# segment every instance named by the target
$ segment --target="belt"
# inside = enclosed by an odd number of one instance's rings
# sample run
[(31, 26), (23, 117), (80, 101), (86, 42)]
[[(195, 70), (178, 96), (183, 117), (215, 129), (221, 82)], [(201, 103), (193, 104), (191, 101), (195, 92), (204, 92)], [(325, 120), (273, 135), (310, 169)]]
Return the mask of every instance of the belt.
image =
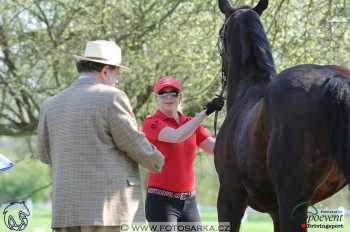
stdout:
[(196, 195), (196, 191), (194, 190), (190, 192), (173, 192), (161, 189), (149, 187), (147, 190), (148, 193), (164, 196), (171, 198), (177, 198), (175, 199), (185, 200), (190, 198)]

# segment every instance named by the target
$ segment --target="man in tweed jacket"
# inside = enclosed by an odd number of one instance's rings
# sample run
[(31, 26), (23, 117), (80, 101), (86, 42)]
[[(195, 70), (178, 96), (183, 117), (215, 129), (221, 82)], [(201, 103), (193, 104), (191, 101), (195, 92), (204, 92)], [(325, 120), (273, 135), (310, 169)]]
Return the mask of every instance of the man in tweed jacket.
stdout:
[(133, 112), (126, 94), (113, 86), (121, 68), (127, 68), (121, 64), (121, 54), (120, 49), (115, 43), (107, 41), (89, 41), (86, 47), (84, 56), (78, 56), (77, 66), (80, 76), (71, 86), (45, 101), (41, 107), (38, 128), (38, 153), (41, 161), (50, 165), (53, 183), (52, 210), (52, 227), (57, 231), (119, 231), (121, 224), (144, 221), (144, 209), (140, 185), (138, 163), (152, 171), (160, 171), (163, 164), (163, 156), (138, 130)]

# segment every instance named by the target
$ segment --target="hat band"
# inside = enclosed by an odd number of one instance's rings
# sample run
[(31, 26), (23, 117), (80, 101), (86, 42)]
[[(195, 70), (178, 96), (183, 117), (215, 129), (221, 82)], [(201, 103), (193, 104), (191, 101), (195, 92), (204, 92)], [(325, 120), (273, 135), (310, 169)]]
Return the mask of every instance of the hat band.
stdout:
[(86, 58), (93, 59), (101, 60), (108, 61), (107, 59), (99, 57), (87, 56), (86, 57)]
[(85, 56), (85, 58), (96, 60), (105, 61), (103, 62), (113, 63), (114, 66), (117, 66), (121, 64), (116, 61), (113, 61), (105, 58), (90, 56)]

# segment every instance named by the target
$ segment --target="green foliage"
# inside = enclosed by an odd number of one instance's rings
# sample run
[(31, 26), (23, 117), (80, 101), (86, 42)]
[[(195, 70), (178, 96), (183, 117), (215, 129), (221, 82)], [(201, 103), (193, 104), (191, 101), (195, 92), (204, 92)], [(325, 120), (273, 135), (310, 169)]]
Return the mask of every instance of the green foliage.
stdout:
[[(218, 11), (217, 1), (193, 0), (145, 0), (139, 1), (121, 0), (85, 1), (59, 0), (13, 0), (2, 2), (0, 6), (0, 85), (2, 97), (2, 103), (0, 107), (0, 135), (15, 135), (34, 132), (40, 104), (46, 98), (67, 87), (77, 75), (74, 65), (73, 54), (82, 54), (86, 42), (90, 40), (103, 39), (116, 41), (122, 48), (124, 62), (131, 67), (131, 71), (122, 74), (120, 86), (129, 96), (139, 121), (154, 110), (154, 101), (152, 87), (155, 81), (163, 75), (173, 75), (180, 79), (184, 86), (183, 99), (183, 108), (186, 113), (193, 114), (199, 110), (202, 104), (219, 91), (220, 58), (216, 46), (218, 31), (225, 17)], [(299, 63), (328, 63), (349, 65), (348, 54), (350, 43), (348, 30), (350, 14), (350, 9), (345, 0), (314, 1), (279, 0), (272, 1), (262, 17), (262, 20), (271, 42), (278, 71)], [(246, 4), (251, 5), (257, 4), (257, 0), (231, 1), (233, 6)]]
[(280, 71), (288, 67), (303, 63), (334, 64), (349, 66), (350, 64), (346, 50), (350, 48), (349, 32), (347, 29), (350, 23), (350, 8), (346, 1), (340, 0), (330, 1), (313, 1), (315, 0), (299, 1), (294, 0), (290, 1), (271, 1), (271, 4), (263, 18), (263, 22), (268, 33), (272, 46), (277, 68)]
[(214, 85), (210, 84), (216, 79), (215, 75), (218, 71), (218, 56), (215, 45), (216, 41), (216, 30), (219, 17), (213, 17), (216, 6), (215, 2), (182, 0), (116, 1), (82, 1), (76, 5), (76, 1), (66, 0), (54, 1), (24, 0), (4, 1), (0, 6), (0, 81), (0, 85), (3, 96), (3, 103), (0, 109), (0, 134), (7, 135), (15, 135), (34, 132), (40, 104), (46, 98), (67, 87), (77, 75), (74, 65), (73, 54), (82, 54), (86, 42), (90, 40), (103, 39), (116, 41), (122, 48), (124, 62), (131, 67), (131, 72), (124, 73), (121, 77), (121, 87), (129, 96), (138, 119), (144, 118), (155, 107), (151, 97), (153, 84), (162, 75), (173, 75), (179, 78), (186, 87), (183, 99), (187, 109), (202, 103), (204, 95)]
[(50, 184), (51, 183), (49, 171), (47, 166), (36, 160), (23, 160), (17, 164), (13, 169), (0, 175), (0, 204), (14, 201), (19, 200), (25, 200), (30, 197), (34, 202), (41, 202), (49, 199), (50, 197), (51, 187), (47, 187), (40, 191), (33, 193), (31, 192), (37, 189)]

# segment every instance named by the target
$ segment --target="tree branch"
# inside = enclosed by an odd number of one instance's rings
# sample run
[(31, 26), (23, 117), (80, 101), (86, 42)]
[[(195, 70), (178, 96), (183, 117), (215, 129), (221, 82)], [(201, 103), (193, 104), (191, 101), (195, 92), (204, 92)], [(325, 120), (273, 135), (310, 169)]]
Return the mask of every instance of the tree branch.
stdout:
[(150, 25), (146, 26), (144, 30), (139, 33), (136, 32), (141, 28), (139, 27), (143, 27), (143, 21), (140, 22), (141, 24), (130, 30), (131, 32), (116, 37), (115, 40), (117, 42), (124, 40), (131, 36), (136, 35), (138, 39), (144, 37), (145, 35), (156, 27), (162, 24), (166, 19), (172, 15), (182, 2), (184, 2), (187, 0), (178, 0), (177, 2), (173, 4), (173, 5), (165, 14), (161, 16), (159, 20), (157, 20), (153, 21)]
[(134, 108), (133, 109), (135, 115), (137, 115), (137, 113), (139, 110), (145, 103), (149, 98), (153, 91), (153, 86), (151, 85), (147, 85), (146, 87), (146, 91), (139, 94), (136, 99), (136, 104)]

